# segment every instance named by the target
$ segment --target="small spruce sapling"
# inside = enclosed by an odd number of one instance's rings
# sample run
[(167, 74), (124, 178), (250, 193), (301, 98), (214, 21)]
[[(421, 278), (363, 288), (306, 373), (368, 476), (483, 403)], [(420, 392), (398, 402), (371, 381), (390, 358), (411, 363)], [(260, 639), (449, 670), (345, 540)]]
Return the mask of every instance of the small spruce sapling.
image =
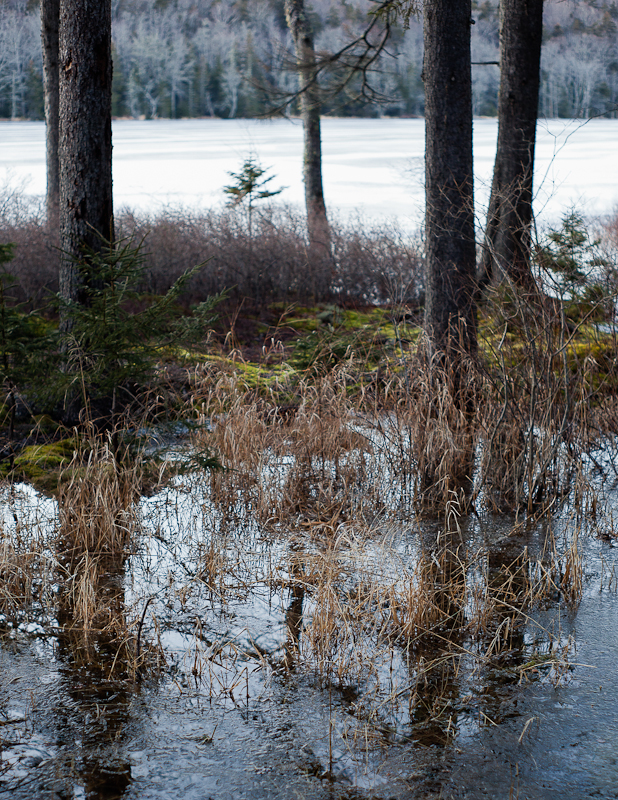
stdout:
[(12, 461), (14, 455), (12, 442), (14, 436), (16, 412), (18, 399), (27, 388), (32, 396), (41, 395), (45, 393), (49, 384), (49, 378), (53, 373), (57, 364), (57, 331), (35, 311), (28, 313), (23, 312), (24, 303), (18, 303), (10, 293), (11, 287), (16, 283), (14, 278), (7, 270), (5, 266), (13, 260), (15, 247), (12, 243), (0, 244), (0, 378), (5, 395), (3, 423), (8, 425), (9, 452)]
[(229, 172), (230, 176), (235, 182), (223, 188), (224, 193), (230, 196), (229, 206), (235, 207), (247, 200), (247, 206), (249, 233), (249, 238), (252, 239), (252, 215), (254, 203), (258, 200), (271, 198), (281, 193), (285, 187), (274, 190), (265, 188), (274, 178), (274, 176), (264, 177), (268, 170), (262, 167), (255, 156), (251, 156), (244, 160), (241, 171), (237, 173)]
[(179, 313), (177, 301), (180, 294), (203, 265), (199, 265), (187, 271), (177, 279), (165, 295), (153, 298), (138, 291), (137, 287), (143, 274), (143, 258), (141, 246), (136, 247), (129, 243), (106, 243), (100, 251), (85, 249), (78, 266), (86, 301), (82, 303), (59, 299), (61, 306), (71, 321), (70, 329), (65, 335), (64, 393), (75, 418), (76, 410), (100, 429), (118, 431), (144, 413), (148, 395), (148, 386), (156, 372), (162, 349), (178, 346), (193, 348), (204, 342), (216, 317), (215, 308), (225, 296), (224, 292), (209, 298), (194, 308), (190, 318)]
[(582, 216), (576, 212), (572, 211), (563, 217), (561, 228), (548, 232), (546, 243), (537, 248), (536, 255), (539, 266), (545, 273), (553, 287), (558, 290), (566, 304), (565, 309), (568, 316), (573, 319), (601, 319), (605, 316), (604, 305), (607, 295), (600, 281), (609, 264), (599, 251), (600, 239), (592, 239)]

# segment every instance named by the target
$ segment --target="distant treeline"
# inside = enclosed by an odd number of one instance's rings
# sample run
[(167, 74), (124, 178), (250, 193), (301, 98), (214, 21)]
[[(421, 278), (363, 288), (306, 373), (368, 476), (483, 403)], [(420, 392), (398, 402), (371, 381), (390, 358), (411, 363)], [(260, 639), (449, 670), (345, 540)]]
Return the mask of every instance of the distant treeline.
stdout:
[[(296, 77), (291, 67), (292, 44), (285, 22), (282, 0), (113, 0), (114, 78), (113, 115), (141, 118), (216, 116), (226, 118), (258, 116), (267, 113), (296, 88)], [(591, 0), (546, 0), (540, 116), (554, 117), (618, 116), (618, 4)], [(422, 22), (412, 19), (409, 29), (395, 29), (390, 45), (375, 65), (369, 80), (375, 90), (374, 99), (359, 98), (360, 76), (350, 82), (345, 91), (325, 100), (324, 112), (344, 116), (407, 116), (424, 114), (422, 74)], [(4, 0), (0, 14), (0, 118), (44, 118), (39, 10), (37, 0)], [(369, 0), (313, 0), (311, 16), (318, 52), (336, 52), (367, 25), (367, 12), (376, 6)], [(495, 62), (499, 60), (498, 0), (473, 1), (475, 25), (472, 30), (473, 62)], [(474, 113), (489, 116), (496, 114), (499, 68), (492, 63), (473, 66)]]

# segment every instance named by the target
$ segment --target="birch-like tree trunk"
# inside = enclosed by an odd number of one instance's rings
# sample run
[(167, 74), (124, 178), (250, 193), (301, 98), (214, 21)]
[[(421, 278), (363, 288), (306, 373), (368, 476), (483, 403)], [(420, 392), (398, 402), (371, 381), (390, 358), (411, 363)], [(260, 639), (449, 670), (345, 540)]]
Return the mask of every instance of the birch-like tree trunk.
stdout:
[(59, 104), (59, 76), (58, 69), (59, 47), (59, 0), (41, 0), (41, 31), (43, 62), (44, 97), (45, 109), (46, 133), (46, 158), (47, 180), (46, 201), (47, 221), (50, 226), (58, 226), (59, 198), (59, 173), (58, 150), (59, 118), (58, 114)]
[[(60, 274), (60, 294), (65, 299), (81, 302), (85, 301), (77, 261), (82, 256), (84, 244), (96, 251), (102, 248), (102, 239), (113, 241), (111, 104), (112, 92), (111, 22), (111, 0), (61, 0), (59, 22), (59, 145), (61, 261)], [(71, 327), (66, 315), (63, 324), (65, 330)]]
[(294, 41), (299, 82), (301, 113), (304, 135), (303, 172), (307, 218), (307, 225), (311, 260), (319, 266), (328, 264), (331, 260), (331, 235), (325, 207), (322, 176), (321, 127), (320, 117), (321, 113), (320, 94), (316, 76), (316, 59), (311, 26), (307, 16), (304, 0), (285, 0), (286, 19)]
[(537, 117), (539, 96), (541, 46), (543, 30), (543, 0), (501, 0), (501, 72), (498, 107), (498, 142), (484, 244), (479, 274), (479, 283), (499, 282), (509, 279), (523, 288), (531, 290), (535, 287), (530, 266), (530, 239), (532, 220), (533, 174)]
[(471, 0), (424, 0), (424, 39), (425, 49), (423, 75), (425, 87), (426, 245), (426, 296), (425, 325), (432, 354), (443, 353), (448, 364), (462, 352), (470, 353), (476, 351), (476, 322), (474, 296), (475, 256), (473, 188), (471, 63), (470, 46)]

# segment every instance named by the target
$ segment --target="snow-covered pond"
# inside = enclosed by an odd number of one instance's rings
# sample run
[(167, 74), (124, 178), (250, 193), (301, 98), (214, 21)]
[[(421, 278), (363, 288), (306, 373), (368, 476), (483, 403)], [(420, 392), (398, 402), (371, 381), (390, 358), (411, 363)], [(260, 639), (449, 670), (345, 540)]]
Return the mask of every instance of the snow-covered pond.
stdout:
[[(303, 199), (301, 168), (302, 128), (299, 121), (207, 120), (114, 121), (114, 194), (116, 207), (156, 210), (167, 204), (205, 207), (224, 203), (223, 186), (230, 182), (229, 171), (238, 171), (244, 158), (254, 153), (274, 177), (272, 188), (286, 187), (279, 198), (286, 203), (301, 204)], [(424, 125), (423, 119), (323, 119), (324, 179), (327, 205), (346, 217), (360, 212), (366, 218), (398, 217), (406, 227), (416, 227), (422, 217)], [(539, 122), (536, 173), (536, 211), (539, 221), (556, 222), (565, 210), (574, 206), (588, 216), (608, 214), (618, 203), (618, 120), (543, 120)], [(45, 185), (44, 124), (39, 122), (0, 122), (0, 180), (5, 173), (13, 186), (23, 181), (28, 194), (43, 195)], [(477, 206), (480, 221), (489, 191), (497, 131), (496, 119), (475, 120), (475, 162)]]

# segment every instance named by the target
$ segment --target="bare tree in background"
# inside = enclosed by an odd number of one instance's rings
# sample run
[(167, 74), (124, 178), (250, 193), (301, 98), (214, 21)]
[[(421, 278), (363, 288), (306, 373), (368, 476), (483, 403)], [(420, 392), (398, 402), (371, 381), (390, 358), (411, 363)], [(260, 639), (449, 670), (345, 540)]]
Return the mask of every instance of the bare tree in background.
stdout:
[[(60, 293), (65, 300), (85, 302), (77, 261), (83, 256), (84, 246), (100, 251), (103, 239), (113, 241), (111, 104), (112, 90), (111, 28), (111, 0), (61, 0), (59, 22), (59, 144), (60, 200), (59, 209), (61, 242)], [(65, 329), (71, 328), (66, 313), (62, 323)]]
[(46, 131), (46, 157), (47, 179), (46, 201), (47, 217), (48, 224), (55, 227), (58, 223), (59, 203), (59, 173), (58, 150), (59, 119), (58, 115), (59, 103), (59, 77), (58, 68), (59, 46), (59, 6), (60, 0), (41, 0), (41, 32), (43, 59), (43, 73)]
[(498, 141), (483, 253), (479, 273), (479, 283), (500, 282), (507, 278), (525, 289), (531, 289), (535, 286), (530, 265), (530, 238), (532, 219), (533, 174), (537, 117), (539, 100), (541, 46), (543, 31), (543, 0), (501, 0), (501, 18), (500, 37), (501, 43)]
[(319, 86), (317, 80), (317, 66), (311, 26), (307, 16), (304, 0), (285, 0), (285, 9), (286, 17), (294, 42), (299, 80), (300, 104), (304, 135), (303, 172), (310, 252), (310, 256), (319, 263), (326, 263), (331, 257), (331, 238), (324, 198), (322, 178), (320, 103)]
[(450, 365), (461, 351), (470, 353), (476, 351), (476, 322), (474, 298), (475, 256), (473, 189), (471, 67), (470, 42), (471, 0), (424, 0), (424, 34), (425, 52), (423, 74), (425, 87), (426, 171), (426, 296), (425, 325), (433, 355), (444, 354), (446, 365)]

